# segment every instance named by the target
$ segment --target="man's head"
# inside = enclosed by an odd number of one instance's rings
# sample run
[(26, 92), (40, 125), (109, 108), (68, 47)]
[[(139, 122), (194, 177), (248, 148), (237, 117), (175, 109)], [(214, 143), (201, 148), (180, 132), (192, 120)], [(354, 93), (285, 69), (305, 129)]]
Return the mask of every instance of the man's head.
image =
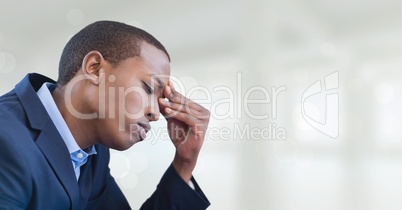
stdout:
[(59, 64), (59, 77), (57, 83), (62, 86), (69, 82), (76, 74), (79, 69), (81, 68), (84, 57), (91, 51), (95, 50), (100, 52), (105, 60), (114, 66), (115, 66), (127, 58), (132, 57), (139, 56), (141, 49), (141, 43), (145, 42), (164, 52), (171, 61), (169, 55), (164, 46), (155, 38), (144, 30), (119, 22), (109, 21), (98, 21), (87, 26), (72, 37), (68, 42), (63, 50)]
[(91, 24), (72, 37), (64, 49), (61, 57), (59, 69), (58, 89), (63, 91), (63, 100), (67, 110), (63, 116), (69, 126), (77, 127), (72, 132), (78, 143), (82, 147), (100, 143), (108, 147), (120, 150), (127, 149), (137, 142), (145, 138), (145, 131), (149, 130), (149, 122), (158, 120), (160, 114), (158, 98), (163, 97), (163, 89), (169, 81), (170, 69), (170, 58), (162, 44), (145, 31), (125, 24), (108, 21), (102, 21)]

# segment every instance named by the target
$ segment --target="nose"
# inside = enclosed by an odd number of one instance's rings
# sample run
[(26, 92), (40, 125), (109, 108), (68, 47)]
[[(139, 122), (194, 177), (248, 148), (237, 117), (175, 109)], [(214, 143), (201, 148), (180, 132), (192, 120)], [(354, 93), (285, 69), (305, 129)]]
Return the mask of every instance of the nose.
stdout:
[(157, 102), (155, 104), (155, 102), (149, 106), (148, 107), (146, 114), (146, 118), (147, 117), (149, 121), (155, 121), (159, 120), (160, 115), (159, 106)]

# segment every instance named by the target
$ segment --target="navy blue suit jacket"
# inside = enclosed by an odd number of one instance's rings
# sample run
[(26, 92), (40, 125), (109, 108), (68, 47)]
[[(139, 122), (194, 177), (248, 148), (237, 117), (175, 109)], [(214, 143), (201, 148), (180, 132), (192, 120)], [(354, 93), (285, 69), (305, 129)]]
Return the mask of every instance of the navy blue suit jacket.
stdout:
[[(78, 183), (76, 179), (67, 147), (47, 113), (36, 93), (44, 82), (54, 82), (53, 80), (38, 74), (28, 74), (12, 91), (0, 97), (0, 209), (57, 210), (70, 210), (95, 209), (120, 210), (131, 209), (127, 201), (110, 173), (108, 165), (110, 157), (108, 148), (101, 145), (95, 145), (98, 154), (90, 156), (87, 163), (81, 167), (81, 174)], [(141, 209), (179, 209), (190, 210), (205, 209), (209, 206), (209, 202), (193, 178), (196, 190), (192, 190), (176, 172), (171, 165), (165, 173), (152, 196), (144, 203)]]

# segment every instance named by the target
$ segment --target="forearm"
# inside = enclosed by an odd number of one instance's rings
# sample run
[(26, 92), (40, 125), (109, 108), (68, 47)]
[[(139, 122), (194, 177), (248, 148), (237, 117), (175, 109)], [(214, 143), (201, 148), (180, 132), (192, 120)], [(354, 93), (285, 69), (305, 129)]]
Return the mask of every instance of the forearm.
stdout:
[(196, 165), (196, 159), (192, 161), (184, 161), (176, 154), (172, 164), (179, 176), (187, 183), (191, 180), (192, 174), (193, 171)]

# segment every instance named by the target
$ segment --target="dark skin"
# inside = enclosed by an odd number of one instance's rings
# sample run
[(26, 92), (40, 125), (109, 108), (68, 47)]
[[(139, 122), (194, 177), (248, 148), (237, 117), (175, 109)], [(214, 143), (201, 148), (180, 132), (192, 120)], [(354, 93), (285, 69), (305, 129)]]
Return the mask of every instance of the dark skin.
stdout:
[(174, 157), (173, 165), (184, 180), (188, 182), (192, 176), (189, 172), (194, 170), (199, 152), (204, 140), (206, 131), (209, 121), (210, 114), (208, 110), (177, 92), (174, 89), (170, 82), (164, 90), (164, 95), (169, 100), (167, 101), (163, 100), (163, 98), (159, 98), (159, 102), (162, 114), (168, 119), (168, 130), (170, 137), (176, 148), (175, 159)]
[(122, 61), (116, 66), (112, 65), (102, 57), (101, 53), (92, 50), (84, 59), (82, 67), (77, 73), (73, 80), (63, 86), (58, 86), (52, 94), (57, 106), (79, 146), (83, 149), (96, 144), (102, 144), (110, 148), (124, 151), (143, 139), (143, 134), (149, 130), (149, 123), (159, 119), (160, 114), (164, 115), (167, 120), (167, 124), (169, 135), (176, 149), (173, 166), (184, 181), (189, 182), (196, 164), (198, 156), (204, 140), (210, 114), (208, 110), (177, 92), (169, 80), (170, 70), (169, 60), (164, 52), (146, 43), (142, 43), (140, 56), (129, 58)]

